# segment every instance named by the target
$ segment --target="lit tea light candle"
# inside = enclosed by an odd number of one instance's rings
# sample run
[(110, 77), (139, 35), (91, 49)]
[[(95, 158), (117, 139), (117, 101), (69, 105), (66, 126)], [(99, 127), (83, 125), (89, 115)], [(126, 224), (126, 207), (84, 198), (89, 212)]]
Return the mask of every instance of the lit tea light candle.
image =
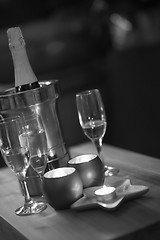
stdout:
[(108, 187), (105, 185), (103, 185), (103, 187), (96, 190), (95, 193), (95, 194), (97, 201), (104, 202), (115, 198), (116, 196), (115, 188), (113, 187)]

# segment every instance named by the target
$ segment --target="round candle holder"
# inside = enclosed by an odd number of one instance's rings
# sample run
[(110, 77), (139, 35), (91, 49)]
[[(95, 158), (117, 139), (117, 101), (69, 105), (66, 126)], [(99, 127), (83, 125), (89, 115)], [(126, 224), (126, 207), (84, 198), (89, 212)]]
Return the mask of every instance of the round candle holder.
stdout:
[(99, 157), (95, 154), (91, 154), (85, 154), (77, 156), (73, 158), (68, 161), (68, 166), (76, 168), (81, 178), (83, 184), (83, 188), (98, 186), (103, 184), (105, 176), (104, 167), (102, 162)]
[(78, 173), (75, 168), (71, 167), (60, 167), (62, 168), (57, 168), (47, 172), (44, 174), (44, 178), (43, 183), (44, 193), (50, 205), (57, 210), (69, 208), (72, 203), (73, 203), (81, 197), (83, 192), (83, 187), (82, 182)]

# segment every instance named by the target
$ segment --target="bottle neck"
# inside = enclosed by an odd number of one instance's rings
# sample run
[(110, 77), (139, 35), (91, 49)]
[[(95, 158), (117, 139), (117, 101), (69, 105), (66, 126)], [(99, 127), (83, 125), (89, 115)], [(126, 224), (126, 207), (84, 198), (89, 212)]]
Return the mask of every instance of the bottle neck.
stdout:
[[(38, 81), (33, 71), (29, 61), (28, 58), (25, 47), (25, 45), (22, 45), (18, 46), (10, 46), (10, 48), (12, 56), (14, 66), (15, 80), (15, 86), (17, 89), (18, 91), (18, 87), (21, 86), (29, 84), (31, 85), (32, 84), (35, 82), (38, 82)], [(37, 85), (39, 83), (35, 84)]]
[(10, 51), (11, 51), (13, 61), (15, 78), (15, 87), (17, 92), (25, 91), (31, 89), (33, 89), (39, 87), (39, 84), (35, 74), (34, 73), (30, 64), (26, 50), (25, 46), (25, 42), (20, 28), (18, 27), (14, 27), (16, 28), (9, 28), (7, 31), (8, 38)]

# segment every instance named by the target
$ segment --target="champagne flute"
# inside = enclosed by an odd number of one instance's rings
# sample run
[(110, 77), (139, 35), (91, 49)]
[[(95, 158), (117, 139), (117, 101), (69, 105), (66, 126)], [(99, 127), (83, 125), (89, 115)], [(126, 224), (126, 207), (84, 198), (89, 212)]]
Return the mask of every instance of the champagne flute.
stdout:
[[(37, 113), (34, 113), (34, 114), (26, 116), (24, 122), (25, 120), (25, 125), (29, 141), (30, 151), (30, 164), (32, 167), (38, 174), (41, 180), (41, 186), (43, 186), (43, 177), (44, 173), (47, 163), (47, 141), (45, 132), (43, 124), (40, 117)], [(40, 202), (41, 201), (43, 201), (45, 205), (46, 203), (45, 198), (43, 194), (42, 194)]]
[[(91, 90), (87, 90), (76, 94), (76, 101), (78, 113), (79, 121), (85, 135), (92, 141), (96, 148), (98, 155), (103, 163), (104, 164), (104, 161), (102, 155), (102, 142), (104, 135), (106, 131), (107, 124), (104, 106), (103, 107), (103, 103), (100, 92), (98, 89), (93, 89)], [(108, 166), (104, 165), (105, 173), (105, 176), (110, 176), (115, 175), (118, 173), (118, 169)]]
[[(8, 117), (10, 118), (1, 119), (0, 122), (0, 147), (3, 158), (9, 168), (15, 173), (21, 184), (23, 189), (23, 193), (25, 200), (25, 201), (24, 205), (15, 210), (15, 213), (20, 216), (29, 215), (36, 213), (38, 213), (44, 210), (44, 205), (40, 203), (41, 204), (39, 204), (30, 197), (26, 182), (26, 173), (30, 163), (30, 152), (28, 138), (26, 134), (26, 131), (24, 123), (20, 117)], [(25, 145), (21, 142), (21, 138), (25, 138)]]

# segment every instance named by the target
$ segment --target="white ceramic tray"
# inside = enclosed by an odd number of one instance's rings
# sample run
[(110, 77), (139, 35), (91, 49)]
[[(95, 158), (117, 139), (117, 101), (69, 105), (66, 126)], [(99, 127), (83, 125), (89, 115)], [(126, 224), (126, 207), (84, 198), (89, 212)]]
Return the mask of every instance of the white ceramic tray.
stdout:
[(116, 193), (115, 197), (109, 200), (107, 200), (104, 202), (100, 202), (96, 200), (95, 195), (95, 191), (100, 188), (102, 188), (102, 186), (93, 187), (84, 189), (84, 193), (82, 198), (81, 198), (71, 205), (71, 209), (78, 210), (82, 210), (100, 207), (101, 208), (103, 208), (107, 210), (114, 210), (118, 208), (116, 207), (119, 207), (121, 203), (127, 200), (139, 197), (148, 192), (149, 188), (147, 186), (139, 185), (134, 185), (132, 184), (130, 179), (126, 179), (121, 182), (117, 183), (116, 183), (114, 187), (116, 188)]

